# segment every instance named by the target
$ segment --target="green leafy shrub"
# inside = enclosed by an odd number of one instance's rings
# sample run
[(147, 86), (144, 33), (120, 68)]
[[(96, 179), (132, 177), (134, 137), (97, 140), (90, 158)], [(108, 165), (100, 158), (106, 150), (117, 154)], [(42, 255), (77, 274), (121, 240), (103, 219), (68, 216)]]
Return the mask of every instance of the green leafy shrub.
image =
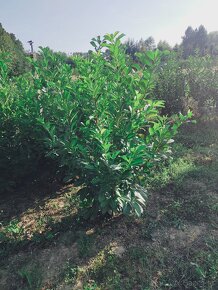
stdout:
[(0, 25), (0, 53), (9, 52), (10, 52), (10, 63), (8, 69), (8, 73), (12, 76), (21, 74), (28, 70), (29, 70), (28, 63), (26, 60), (26, 54), (24, 50), (23, 46), (20, 40), (17, 39), (14, 34), (10, 33), (9, 33), (3, 28), (1, 22)]
[(186, 60), (180, 59), (177, 53), (171, 53), (167, 56), (164, 56), (157, 69), (156, 68), (155, 81), (154, 96), (165, 101), (165, 107), (163, 110), (164, 113), (171, 114), (181, 112), (187, 112), (190, 108), (196, 117), (202, 116), (202, 115), (215, 112), (217, 106), (218, 96), (218, 73), (214, 59), (209, 56), (200, 57), (199, 55), (191, 56)]
[(195, 108), (196, 115), (200, 115), (212, 113), (217, 109), (218, 105), (218, 70), (216, 66), (213, 58), (209, 56), (200, 57), (196, 56), (190, 56), (186, 63), (186, 77), (188, 86), (188, 90), (189, 90), (186, 102), (186, 107), (188, 104), (190, 99), (194, 100), (196, 104), (196, 108), (193, 107), (193, 111)]
[(78, 55), (73, 58), (74, 68), (64, 63), (61, 57), (48, 49), (42, 49), (40, 55), (37, 60), (31, 60), (32, 72), (22, 76), (12, 79), (7, 76), (5, 61), (1, 66), (1, 84), (0, 88), (2, 97), (0, 105), (2, 122), (0, 144), (5, 150), (4, 156), (0, 155), (4, 171), (8, 173), (7, 164), (11, 163), (14, 168), (14, 181), (21, 167), (28, 169), (38, 168), (40, 161), (53, 160), (58, 165), (57, 170), (64, 172), (65, 181), (71, 181), (76, 175), (81, 186), (79, 193), (81, 207), (87, 209), (87, 215), (96, 216), (99, 212), (112, 214), (121, 211), (127, 214), (134, 212), (138, 215), (142, 214), (146, 198), (146, 193), (144, 186), (151, 169), (158, 165), (171, 154), (170, 147), (178, 128), (189, 116), (180, 115), (169, 118), (159, 115), (165, 102), (148, 98), (154, 86), (152, 79), (153, 68), (159, 57), (159, 51), (150, 51), (137, 55), (142, 65), (130, 63), (121, 44), (122, 34), (116, 33), (105, 35), (102, 41), (99, 37), (91, 42), (95, 49), (87, 58)]
[(155, 80), (154, 97), (165, 101), (165, 106), (163, 109), (163, 113), (170, 114), (179, 112), (184, 111), (184, 104), (183, 104), (185, 96), (186, 83), (183, 65), (183, 61), (178, 58), (176, 53), (172, 52), (170, 55), (164, 56), (163, 61), (160, 62), (155, 74)]
[(30, 72), (18, 77), (11, 78), (9, 69), (10, 65), (10, 56), (1, 53), (0, 58), (0, 113), (0, 146), (1, 150), (0, 157), (0, 173), (1, 191), (7, 190), (22, 182), (28, 178), (36, 175), (39, 168), (40, 164), (45, 164), (45, 147), (43, 141), (43, 131), (39, 124), (38, 119), (41, 115), (42, 105), (39, 99), (39, 94), (38, 87), (42, 87), (42, 84), (38, 84), (36, 75)]
[(138, 55), (143, 66), (129, 64), (120, 42), (122, 36), (116, 33), (112, 35), (106, 35), (103, 40), (93, 38), (92, 43), (96, 51), (88, 58), (77, 57), (73, 59), (76, 65), (73, 81), (70, 87), (71, 91), (70, 97), (71, 101), (67, 102), (62, 121), (58, 120), (58, 125), (47, 122), (46, 118), (42, 119), (42, 124), (48, 133), (47, 145), (50, 149), (49, 156), (59, 160), (60, 164), (67, 169), (69, 179), (77, 172), (84, 187), (79, 192), (82, 207), (88, 208), (88, 213), (95, 216), (100, 211), (104, 213), (113, 213), (120, 210), (126, 213), (134, 212), (141, 216), (146, 198), (146, 192), (143, 187), (144, 182), (152, 167), (170, 154), (170, 144), (179, 127), (186, 117), (180, 115), (170, 120), (165, 117), (161, 117), (159, 111), (164, 105), (162, 101), (151, 100), (148, 96), (153, 87), (152, 78), (152, 70), (155, 62), (158, 58), (158, 52), (148, 52), (144, 54)]

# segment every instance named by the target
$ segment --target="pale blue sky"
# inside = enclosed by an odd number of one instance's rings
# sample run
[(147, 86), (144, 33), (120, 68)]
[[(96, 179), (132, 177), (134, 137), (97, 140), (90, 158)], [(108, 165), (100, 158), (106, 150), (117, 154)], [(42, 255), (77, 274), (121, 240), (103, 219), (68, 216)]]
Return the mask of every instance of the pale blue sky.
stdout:
[(33, 39), (35, 50), (39, 46), (48, 46), (54, 50), (67, 52), (86, 51), (91, 48), (89, 43), (92, 37), (103, 34), (118, 31), (125, 33), (127, 37), (137, 40), (151, 36), (155, 38), (156, 43), (160, 40), (166, 40), (172, 45), (181, 42), (181, 37), (184, 33), (185, 29), (190, 25), (195, 28), (202, 24), (205, 26), (208, 32), (218, 30), (218, 0), (115, 0), (33, 0), (0, 0), (0, 21), (5, 29), (9, 32), (14, 33), (23, 43), (25, 48), (28, 48), (27, 41)]

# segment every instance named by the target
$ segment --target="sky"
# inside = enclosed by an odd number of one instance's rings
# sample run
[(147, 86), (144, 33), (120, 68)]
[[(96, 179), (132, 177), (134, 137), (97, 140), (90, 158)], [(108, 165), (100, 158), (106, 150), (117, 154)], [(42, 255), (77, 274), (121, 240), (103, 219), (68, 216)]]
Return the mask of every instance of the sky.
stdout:
[(34, 0), (0, 0), (0, 21), (7, 32), (14, 33), (17, 38), (21, 40), (26, 50), (30, 49), (27, 40), (33, 40), (35, 51), (40, 46), (48, 46), (56, 51), (63, 51), (68, 53), (88, 51), (91, 47), (90, 42), (91, 38), (96, 36), (119, 31), (126, 35), (125, 39), (130, 38), (136, 40), (153, 36), (157, 44), (161, 40), (166, 40), (169, 44), (173, 46), (177, 43), (181, 43), (181, 38), (189, 25), (195, 28), (202, 24), (204, 25), (208, 32), (214, 31), (218, 31), (218, 0)]

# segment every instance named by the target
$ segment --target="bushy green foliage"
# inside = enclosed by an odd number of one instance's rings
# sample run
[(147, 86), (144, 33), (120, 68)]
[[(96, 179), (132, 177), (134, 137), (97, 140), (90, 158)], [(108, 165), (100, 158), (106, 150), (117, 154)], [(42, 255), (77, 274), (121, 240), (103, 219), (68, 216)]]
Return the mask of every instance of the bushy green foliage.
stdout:
[(8, 72), (12, 75), (19, 75), (19, 74), (24, 72), (28, 67), (28, 63), (27, 63), (25, 58), (25, 54), (22, 43), (17, 39), (16, 38), (14, 34), (6, 32), (5, 30), (0, 23), (0, 52), (5, 53), (3, 52), (9, 53), (10, 51), (10, 56), (11, 60), (10, 65), (8, 69)]
[(196, 104), (196, 109), (198, 114), (201, 115), (205, 113), (209, 113), (208, 109), (211, 110), (217, 106), (218, 108), (218, 70), (216, 66), (215, 62), (213, 58), (209, 56), (200, 57), (197, 55), (194, 57), (189, 57), (185, 65), (186, 72), (187, 90), (188, 88), (187, 97), (187, 104), (188, 106), (189, 99), (193, 99)]
[(7, 61), (1, 61), (0, 106), (1, 114), (0, 145), (3, 149), (0, 156), (1, 170), (8, 173), (9, 167), (13, 169), (15, 181), (22, 167), (29, 170), (38, 166), (41, 161), (53, 159), (65, 174), (65, 181), (69, 181), (77, 175), (81, 186), (79, 193), (82, 208), (87, 208), (89, 215), (96, 216), (99, 212), (111, 214), (118, 211), (122, 211), (127, 214), (134, 212), (138, 215), (142, 214), (146, 198), (146, 192), (143, 186), (150, 171), (154, 166), (167, 158), (171, 153), (170, 147), (178, 128), (188, 117), (181, 114), (170, 119), (160, 116), (160, 111), (164, 106), (163, 101), (150, 99), (149, 94), (153, 88), (152, 77), (153, 66), (157, 59), (159, 52), (149, 52), (137, 55), (142, 65), (130, 64), (121, 44), (122, 34), (117, 33), (105, 35), (103, 39), (93, 39), (91, 43), (95, 47), (95, 51), (87, 58), (78, 55), (73, 58), (75, 65), (74, 69), (63, 62), (61, 57), (47, 49), (42, 49), (38, 60), (31, 60), (32, 72), (10, 80), (7, 74)]
[(40, 104), (38, 98), (37, 86), (34, 83), (34, 76), (30, 73), (14, 78), (10, 78), (10, 57), (5, 54), (0, 54), (0, 97), (0, 146), (1, 150), (0, 157), (0, 173), (1, 191), (8, 189), (23, 181), (23, 178), (27, 178), (36, 174), (40, 160), (43, 156), (44, 148), (41, 138), (43, 138), (42, 131), (38, 125), (37, 119), (40, 115)]
[(154, 96), (166, 101), (165, 102), (165, 107), (163, 112), (169, 114), (181, 112), (187, 112), (188, 109), (191, 109), (196, 117), (203, 115), (216, 110), (218, 97), (218, 73), (214, 59), (209, 56), (200, 57), (199, 55), (191, 56), (186, 60), (179, 58), (177, 53), (171, 53), (167, 56), (164, 56), (164, 58), (156, 71), (155, 80)]
[(173, 52), (169, 55), (164, 57), (163, 61), (159, 65), (156, 71), (155, 77), (155, 81), (154, 96), (161, 99), (165, 101), (165, 108), (163, 109), (164, 113), (169, 113), (167, 114), (182, 112), (184, 107), (183, 103), (185, 95), (185, 76), (183, 67), (183, 62), (178, 58), (176, 53)]

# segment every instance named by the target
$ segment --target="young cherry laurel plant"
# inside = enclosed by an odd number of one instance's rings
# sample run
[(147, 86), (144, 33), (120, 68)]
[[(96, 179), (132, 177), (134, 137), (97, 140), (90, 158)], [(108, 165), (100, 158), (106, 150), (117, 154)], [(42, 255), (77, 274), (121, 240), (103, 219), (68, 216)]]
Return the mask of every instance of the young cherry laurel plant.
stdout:
[[(173, 138), (181, 124), (190, 117), (191, 113), (187, 116), (177, 115), (170, 118), (160, 115), (160, 111), (164, 106), (164, 101), (149, 99), (149, 94), (153, 88), (152, 75), (155, 65), (159, 58), (159, 51), (150, 51), (137, 55), (138, 63), (132, 63), (126, 54), (121, 42), (123, 35), (117, 32), (113, 34), (107, 34), (102, 38), (92, 39), (91, 43), (95, 50), (86, 57), (77, 55), (73, 57), (74, 66), (73, 73), (69, 79), (69, 72), (59, 66), (56, 71), (62, 71), (62, 77), (56, 83), (52, 82), (52, 94), (58, 96), (50, 107), (56, 106), (56, 117), (44, 109), (39, 121), (47, 133), (45, 140), (49, 156), (57, 160), (67, 173), (66, 181), (77, 175), (82, 186), (79, 192), (81, 207), (85, 209), (88, 216), (94, 217), (99, 213), (103, 214), (121, 212), (125, 214), (136, 213), (139, 217), (143, 212), (146, 201), (147, 193), (144, 187), (146, 180), (154, 166), (170, 156)], [(37, 76), (38, 80), (42, 77), (44, 82), (48, 76), (44, 68), (44, 75), (38, 70)], [(48, 94), (48, 88), (44, 88), (44, 94)], [(49, 58), (44, 53), (44, 62)]]

